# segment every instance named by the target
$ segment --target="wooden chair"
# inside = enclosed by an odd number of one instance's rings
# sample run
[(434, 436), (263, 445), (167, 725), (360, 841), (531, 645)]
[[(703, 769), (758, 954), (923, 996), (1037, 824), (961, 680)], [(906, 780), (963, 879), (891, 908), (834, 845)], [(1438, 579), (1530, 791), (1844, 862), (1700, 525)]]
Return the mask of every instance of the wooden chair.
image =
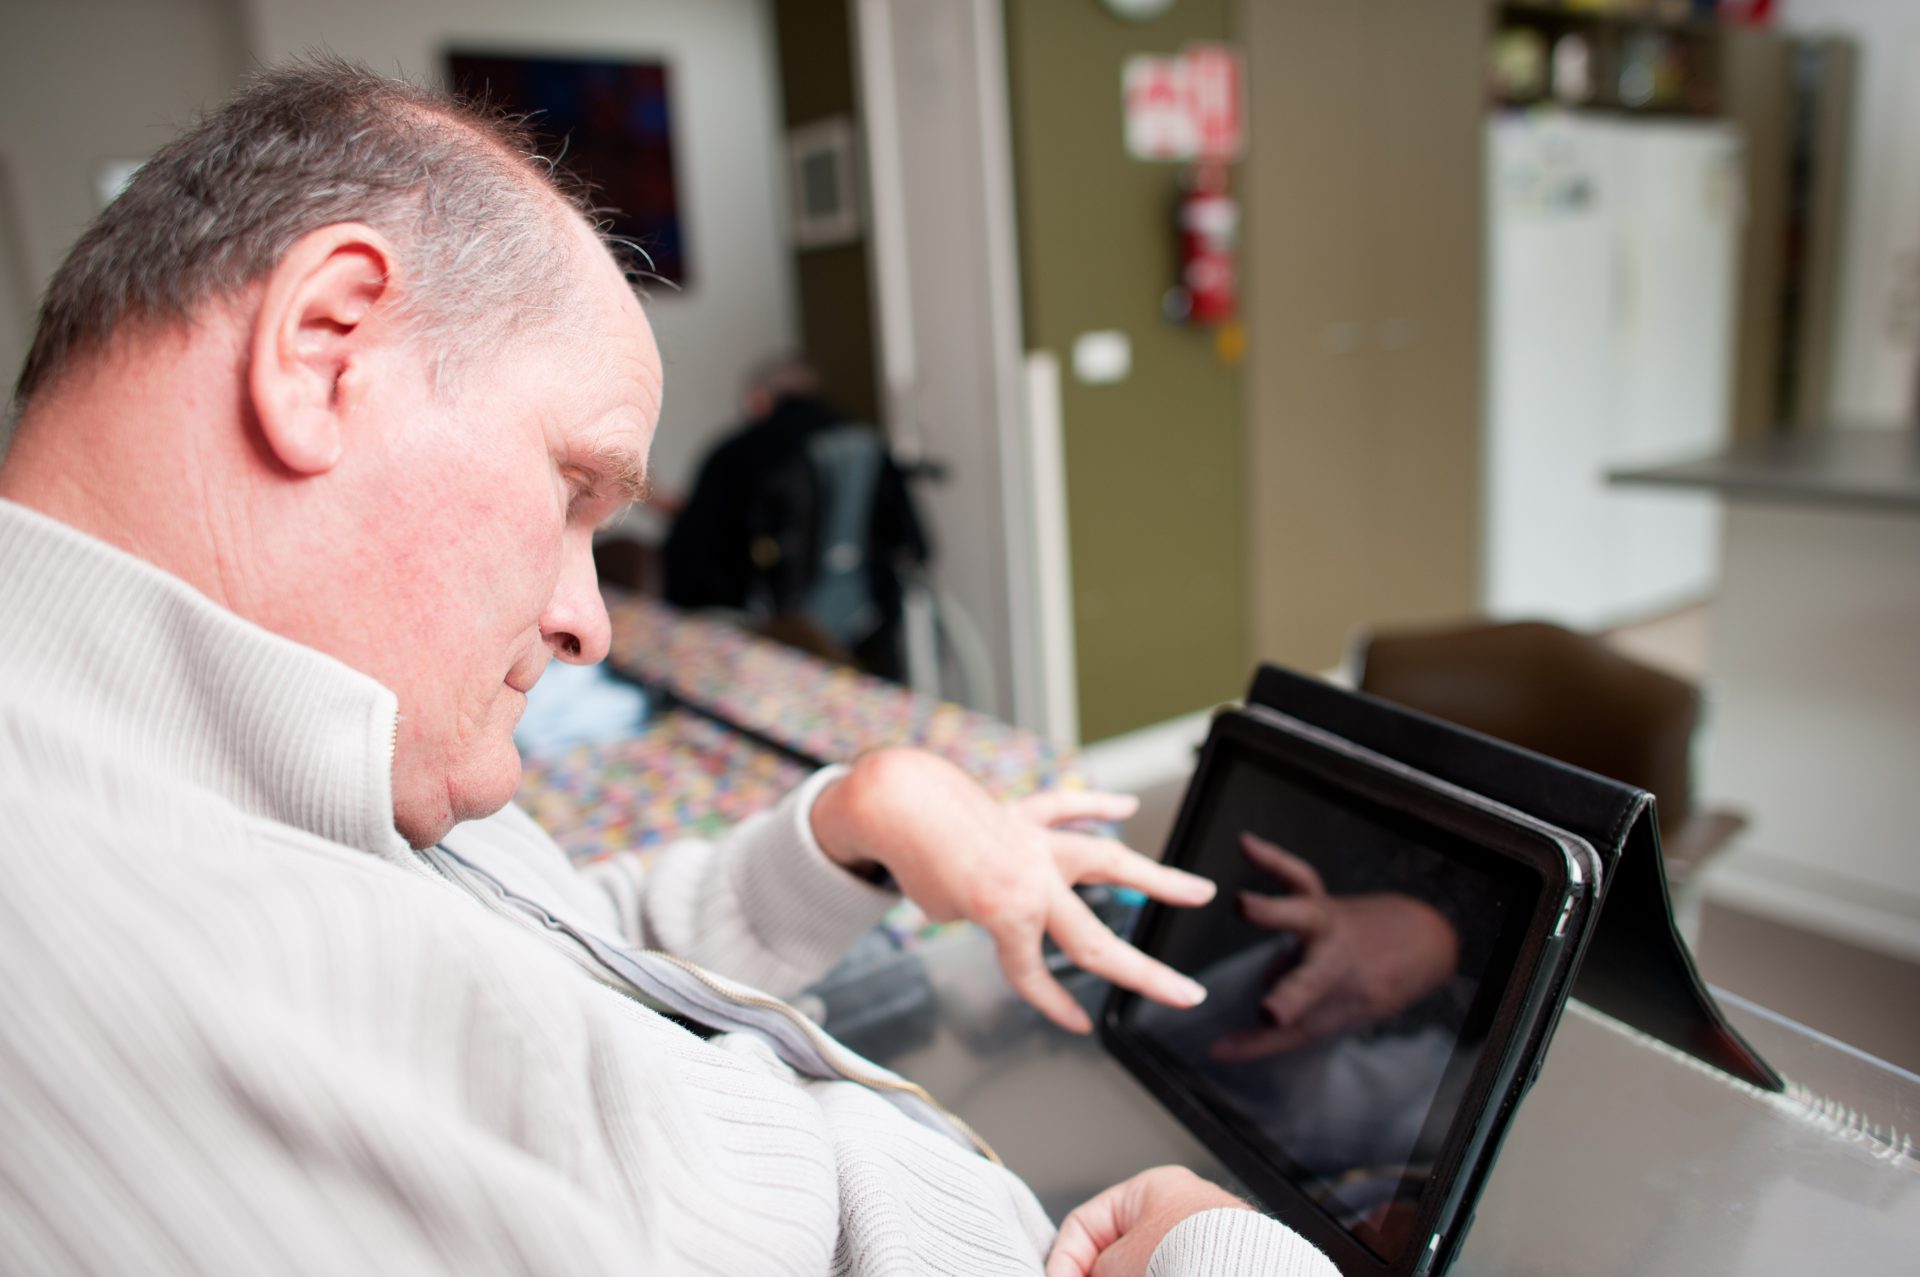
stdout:
[(1696, 811), (1692, 786), (1691, 751), (1702, 702), (1696, 685), (1622, 655), (1597, 638), (1538, 621), (1371, 635), (1356, 645), (1361, 690), (1650, 791), (1655, 795), (1668, 881), (1678, 884), (1692, 876), (1746, 825), (1745, 816), (1730, 810)]

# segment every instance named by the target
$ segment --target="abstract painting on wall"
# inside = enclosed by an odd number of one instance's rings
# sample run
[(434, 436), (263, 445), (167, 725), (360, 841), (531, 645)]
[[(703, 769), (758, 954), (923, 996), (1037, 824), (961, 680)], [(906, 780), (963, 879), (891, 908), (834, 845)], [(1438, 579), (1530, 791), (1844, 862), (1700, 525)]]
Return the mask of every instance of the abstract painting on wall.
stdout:
[(652, 260), (646, 271), (684, 289), (688, 281), (688, 255), (676, 192), (668, 72), (664, 63), (454, 50), (448, 53), (449, 82), (459, 93), (526, 118), (542, 153), (588, 186), (593, 203), (605, 209), (612, 235), (638, 246)]

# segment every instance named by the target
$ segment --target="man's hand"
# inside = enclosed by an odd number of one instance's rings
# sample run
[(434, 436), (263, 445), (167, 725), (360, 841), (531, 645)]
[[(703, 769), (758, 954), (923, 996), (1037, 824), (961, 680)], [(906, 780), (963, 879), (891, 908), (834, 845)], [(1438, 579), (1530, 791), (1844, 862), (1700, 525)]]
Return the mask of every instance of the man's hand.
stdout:
[(1435, 908), (1406, 895), (1388, 892), (1336, 897), (1328, 894), (1318, 873), (1304, 861), (1251, 834), (1241, 834), (1242, 850), (1249, 860), (1293, 889), (1285, 897), (1242, 892), (1241, 911), (1256, 924), (1298, 936), (1305, 950), (1300, 962), (1274, 985), (1260, 1004), (1271, 1026), (1226, 1034), (1211, 1044), (1210, 1055), (1223, 1062), (1240, 1062), (1292, 1050), (1313, 1040), (1391, 1016), (1423, 998), (1455, 971), (1459, 945), (1452, 926)]
[(1090, 1019), (1045, 966), (1040, 942), (1048, 934), (1078, 966), (1168, 1005), (1186, 1007), (1203, 1000), (1202, 986), (1136, 950), (1109, 930), (1070, 889), (1075, 883), (1096, 882), (1134, 888), (1173, 905), (1202, 905), (1215, 894), (1213, 882), (1160, 864), (1109, 839), (1057, 827), (1077, 821), (1125, 819), (1138, 805), (1131, 797), (1086, 791), (1052, 790), (1003, 805), (952, 764), (923, 751), (891, 748), (864, 756), (820, 795), (811, 814), (815, 836), (828, 856), (857, 873), (881, 865), (933, 921), (971, 920), (989, 932), (1009, 983), (1053, 1022), (1073, 1032), (1089, 1032)]
[(1046, 1264), (1044, 1277), (1143, 1277), (1158, 1243), (1181, 1221), (1203, 1211), (1222, 1207), (1251, 1209), (1245, 1202), (1183, 1167), (1163, 1166), (1142, 1173), (1102, 1193), (1077, 1208), (1064, 1220)]

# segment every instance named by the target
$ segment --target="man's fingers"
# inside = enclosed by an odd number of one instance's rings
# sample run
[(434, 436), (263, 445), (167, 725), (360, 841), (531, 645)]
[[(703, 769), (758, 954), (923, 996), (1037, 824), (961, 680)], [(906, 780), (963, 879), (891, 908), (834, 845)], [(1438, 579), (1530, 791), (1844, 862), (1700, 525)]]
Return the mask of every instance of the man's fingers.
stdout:
[(1141, 952), (1105, 926), (1079, 898), (1063, 888), (1048, 921), (1048, 932), (1066, 955), (1079, 967), (1166, 1005), (1181, 1007), (1195, 1006), (1206, 997), (1204, 986)]
[(1087, 1277), (1103, 1252), (1117, 1240), (1125, 1230), (1123, 1217), (1127, 1183), (1108, 1188), (1071, 1212), (1062, 1223), (1045, 1266), (1045, 1277)]
[(1317, 938), (1326, 931), (1329, 921), (1324, 902), (1318, 899), (1300, 896), (1274, 897), (1242, 890), (1238, 897), (1241, 912), (1252, 922), (1267, 929), (1292, 933), (1307, 941)]
[(1076, 1225), (1076, 1216), (1069, 1216), (1060, 1229), (1046, 1262), (1044, 1277), (1088, 1277), (1100, 1253), (1087, 1239), (1083, 1231)]
[(1175, 905), (1196, 906), (1213, 899), (1217, 886), (1207, 878), (1168, 866), (1138, 853), (1115, 840), (1069, 831), (1058, 831), (1049, 836), (1057, 864), (1069, 883), (1096, 882), (1137, 889), (1149, 896)]
[(1120, 822), (1130, 818), (1138, 810), (1139, 802), (1137, 796), (1092, 790), (1062, 788), (1038, 792), (1018, 801), (1015, 805), (1022, 815), (1042, 825), (1049, 826), (1076, 821)]
[(1249, 832), (1240, 834), (1240, 844), (1244, 855), (1253, 864), (1280, 879), (1299, 893), (1307, 895), (1325, 895), (1325, 889), (1321, 877), (1311, 865), (1274, 844)]
[(1015, 991), (1055, 1024), (1070, 1032), (1086, 1034), (1092, 1027), (1090, 1019), (1065, 987), (1047, 970), (1040, 947), (1041, 936), (1038, 927), (1024, 924), (1007, 924), (990, 931), (1004, 975)]
[(1276, 984), (1260, 1004), (1281, 1028), (1298, 1027), (1308, 1013), (1331, 992), (1342, 976), (1341, 964), (1310, 953), (1307, 959)]

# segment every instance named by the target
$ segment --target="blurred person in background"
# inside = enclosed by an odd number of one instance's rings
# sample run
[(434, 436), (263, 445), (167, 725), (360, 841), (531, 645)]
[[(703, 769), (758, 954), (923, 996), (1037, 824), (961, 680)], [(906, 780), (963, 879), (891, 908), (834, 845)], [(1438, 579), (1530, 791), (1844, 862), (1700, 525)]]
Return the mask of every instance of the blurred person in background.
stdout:
[(79, 240), (50, 284), (15, 399), (19, 430), (0, 474), (0, 1146), (0, 1255), (28, 1272), (1003, 1273), (1333, 1273), (1296, 1234), (1182, 1169), (1150, 1170), (1092, 1199), (1056, 1231), (1027, 1187), (920, 1090), (852, 1054), (778, 1000), (816, 978), (905, 891), (936, 918), (973, 918), (990, 933), (1012, 985), (1064, 1028), (1090, 1025), (1041, 960), (1043, 934), (1081, 965), (1171, 1005), (1192, 1005), (1197, 989), (1102, 928), (1070, 887), (1112, 881), (1182, 905), (1207, 900), (1212, 886), (1063, 825), (1127, 815), (1126, 798), (1054, 792), (1004, 806), (932, 755), (889, 749), (820, 773), (729, 837), (576, 867), (511, 801), (520, 772), (510, 733), (547, 663), (598, 661), (610, 636), (590, 557), (594, 529), (640, 493), (662, 394), (660, 363), (642, 307), (581, 209), (509, 125), (342, 62), (272, 68), (156, 156)]
[(752, 373), (742, 393), (743, 422), (704, 457), (690, 495), (676, 513), (662, 556), (665, 599), (685, 609), (725, 609), (822, 655), (855, 662), (871, 673), (898, 680), (902, 676), (901, 625), (906, 576), (926, 565), (930, 548), (903, 475), (876, 428), (852, 422), (825, 397), (817, 373), (801, 360), (788, 356), (768, 360)]

